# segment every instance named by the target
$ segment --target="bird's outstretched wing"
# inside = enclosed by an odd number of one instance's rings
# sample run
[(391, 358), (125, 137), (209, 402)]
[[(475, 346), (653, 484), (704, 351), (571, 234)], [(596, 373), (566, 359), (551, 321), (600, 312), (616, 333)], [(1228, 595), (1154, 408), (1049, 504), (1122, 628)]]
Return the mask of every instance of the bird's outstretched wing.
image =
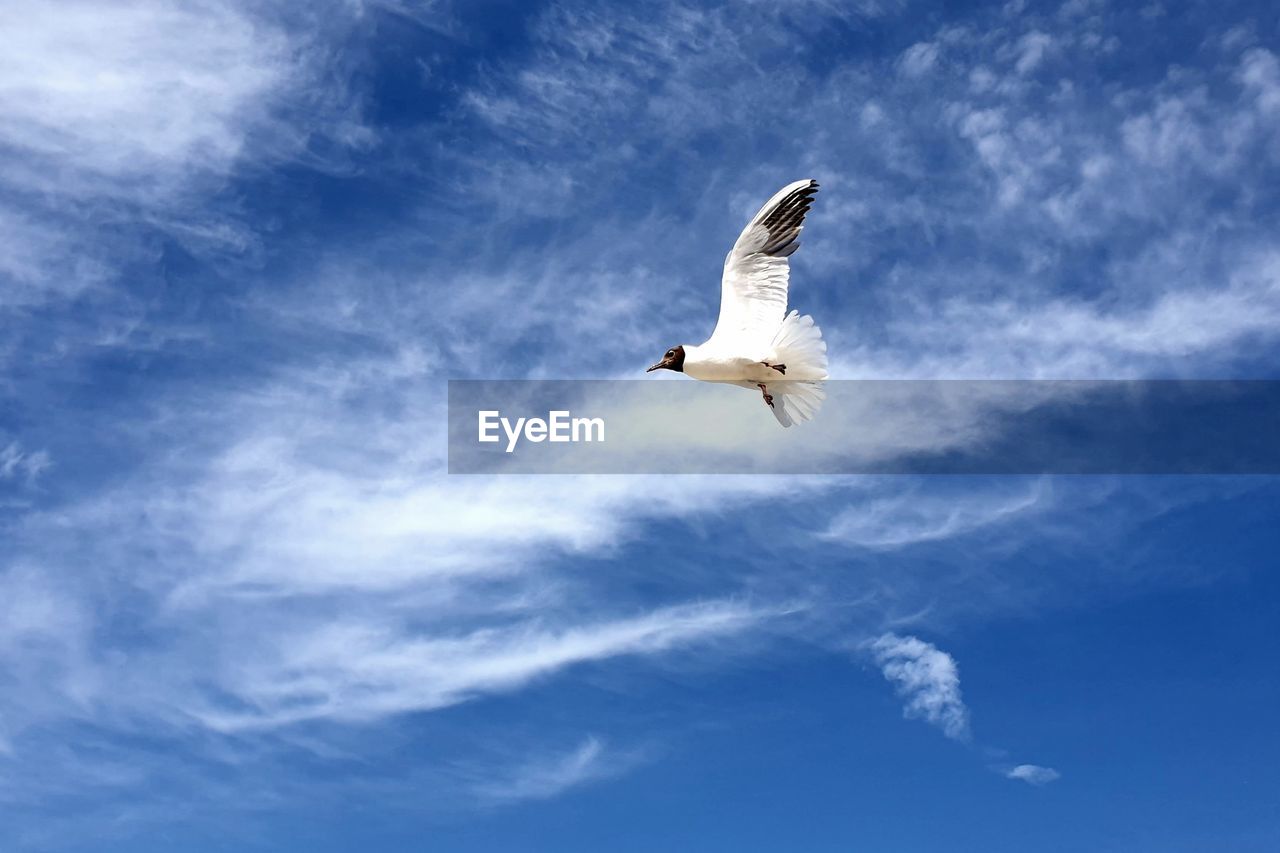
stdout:
[(789, 184), (771, 198), (747, 225), (726, 258), (722, 281), (722, 299), (717, 326), (707, 343), (748, 357), (767, 352), (786, 312), (789, 275), (788, 257), (798, 249), (804, 218), (820, 185), (811, 178)]

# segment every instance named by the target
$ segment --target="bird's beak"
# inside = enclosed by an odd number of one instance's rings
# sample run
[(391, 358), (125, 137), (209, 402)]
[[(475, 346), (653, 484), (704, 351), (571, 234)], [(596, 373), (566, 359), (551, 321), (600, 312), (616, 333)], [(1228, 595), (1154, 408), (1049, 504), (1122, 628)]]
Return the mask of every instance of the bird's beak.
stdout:
[(665, 362), (659, 362), (647, 368), (646, 373), (659, 369), (665, 366)]

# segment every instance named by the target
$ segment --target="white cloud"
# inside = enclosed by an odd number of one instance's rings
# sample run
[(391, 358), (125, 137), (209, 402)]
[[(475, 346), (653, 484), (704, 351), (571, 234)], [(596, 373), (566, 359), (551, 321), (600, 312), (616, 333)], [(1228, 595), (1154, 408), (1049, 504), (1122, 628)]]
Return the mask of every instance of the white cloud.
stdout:
[(950, 539), (1015, 519), (1024, 519), (1027, 514), (1044, 510), (1048, 499), (1045, 484), (1040, 480), (1028, 487), (990, 492), (968, 490), (963, 494), (907, 489), (885, 497), (869, 496), (835, 516), (823, 536), (827, 539), (875, 550), (891, 550), (921, 543)]
[[(0, 63), (0, 141), (13, 152), (42, 158), (18, 171), (12, 162), (6, 172), (23, 186), (60, 193), (91, 189), (95, 182), (129, 182), (153, 187), (186, 177), (188, 169), (224, 171), (239, 154), (254, 123), (263, 120), (267, 99), (288, 84), (292, 71), (288, 40), (278, 28), (252, 18), (233, 3), (210, 2), (179, 5), (143, 0), (114, 3), (68, 2), (55, 6), (18, 0), (4, 4), (0, 24), (9, 39)], [(56, 159), (61, 166), (55, 183), (36, 165)], [(67, 185), (68, 171), (81, 181)]]
[(527, 800), (548, 799), (559, 795), (572, 788), (614, 776), (633, 766), (640, 757), (634, 753), (617, 753), (610, 749), (596, 736), (587, 736), (577, 747), (567, 752), (548, 753), (506, 769), (504, 773), (473, 785), (472, 792), (484, 801), (501, 804)]
[(894, 684), (898, 693), (904, 700), (904, 717), (922, 719), (940, 728), (947, 737), (961, 741), (969, 739), (969, 712), (962, 699), (957, 665), (953, 658), (933, 645), (914, 637), (885, 633), (867, 646), (885, 678)]
[(1017, 43), (1015, 69), (1020, 74), (1025, 75), (1036, 69), (1054, 46), (1054, 39), (1046, 33), (1034, 31), (1024, 35)]
[(936, 65), (939, 57), (939, 49), (937, 45), (931, 42), (919, 42), (911, 46), (904, 51), (899, 60), (900, 71), (907, 77), (916, 78), (924, 76)]
[[(429, 711), (519, 689), (584, 664), (631, 658), (695, 666), (733, 653), (782, 612), (775, 597), (757, 600), (721, 585), (715, 594), (668, 585), (660, 599), (641, 604), (609, 585), (607, 574), (578, 573), (574, 557), (608, 558), (653, 519), (692, 519), (804, 486), (746, 478), (689, 478), (676, 490), (663, 478), (474, 478), (445, 476), (439, 388), (426, 382), (429, 355), (403, 353), (281, 371), (274, 381), (228, 396), (194, 388), (121, 428), (152, 448), (142, 466), (103, 492), (25, 516), (11, 543), (41, 570), (0, 576), (9, 629), (57, 620), (64, 625), (53, 638), (25, 628), (9, 642), (0, 630), (1, 732), (19, 762), (30, 760), (43, 731), (86, 714), (115, 730), (193, 733), (198, 741), (225, 733), (263, 743), (306, 722), (380, 721), (401, 713)], [(117, 642), (89, 643), (90, 636), (110, 636), (124, 606), (111, 590), (128, 587), (128, 613), (167, 637), (165, 643), (121, 650)], [(95, 581), (71, 570), (90, 541)], [(395, 389), (398, 407), (352, 405)], [(85, 784), (56, 777), (62, 762), (42, 770), (50, 786)], [(62, 577), (57, 588), (36, 581)]]
[(13, 742), (30, 726), (84, 712), (100, 685), (92, 660), (91, 641), (94, 619), (76, 592), (67, 588), (72, 585), (48, 572), (45, 566), (22, 562), (0, 567), (0, 694), (0, 752), (17, 752)]
[(0, 480), (21, 479), (29, 484), (35, 481), (51, 464), (49, 454), (45, 451), (26, 451), (18, 441), (12, 441), (0, 447)]
[(109, 275), (109, 270), (99, 257), (83, 251), (76, 244), (74, 232), (57, 226), (51, 221), (0, 205), (0, 280), (7, 285), (0, 290), (0, 310), (40, 304), (51, 298), (67, 299), (101, 283)]
[(367, 720), (408, 711), (434, 710), (489, 693), (508, 691), (575, 664), (626, 655), (655, 654), (748, 630), (770, 614), (726, 601), (661, 608), (636, 617), (546, 628), (531, 618), (508, 628), (485, 627), (462, 635), (419, 635), (403, 626), (374, 619), (348, 620), (332, 625), (314, 625), (304, 631), (280, 634), (226, 671), (221, 687), (253, 712), (227, 711), (212, 707), (187, 707), (184, 711), (218, 732), (280, 726), (308, 719)]
[(1102, 0), (1068, 0), (1058, 9), (1058, 16), (1062, 18), (1082, 17), (1091, 13), (1101, 4)]
[[(359, 106), (328, 71), (324, 25), (340, 29), (347, 16), (340, 5), (302, 26), (305, 15), (286, 21), (287, 10), (278, 5), (226, 0), (174, 3), (152, 0), (42, 2), (17, 0), (0, 4), (0, 31), (6, 34), (6, 48), (0, 58), (0, 174), (7, 191), (0, 203), (0, 298), (0, 315), (87, 297), (96, 301), (86, 337), (108, 338), (117, 347), (131, 342), (114, 330), (144, 312), (115, 278), (130, 265), (138, 276), (155, 264), (157, 234), (204, 258), (243, 257), (259, 249), (259, 236), (233, 201), (217, 195), (235, 175), (254, 168), (303, 159), (316, 168), (327, 164), (313, 152), (324, 139), (335, 162), (372, 139), (360, 122)], [(81, 340), (58, 340), (58, 357), (66, 357)]]
[[(1260, 253), (1240, 251), (1228, 279), (1214, 286), (1191, 281), (1130, 305), (1088, 303), (1079, 299), (1060, 298), (1034, 305), (1002, 299), (982, 303), (958, 298), (934, 305), (927, 315), (904, 316), (891, 322), (895, 347), (855, 353), (838, 365), (843, 377), (1065, 378), (1134, 378), (1155, 373), (1183, 373), (1233, 353), (1250, 340), (1272, 337), (1280, 324), (1280, 256), (1266, 249)], [(1170, 258), (1154, 256), (1134, 265), (1136, 274), (1155, 275)], [(950, 349), (929, 351), (927, 340), (950, 340)], [(1187, 271), (1174, 268), (1166, 282)]]
[(1274, 53), (1263, 48), (1252, 48), (1244, 53), (1240, 65), (1240, 78), (1248, 94), (1254, 98), (1256, 107), (1263, 116), (1271, 117), (1280, 112), (1280, 62)]
[(1022, 764), (1009, 769), (1005, 774), (1007, 778), (1019, 780), (1035, 786), (1044, 785), (1059, 779), (1061, 774), (1052, 768), (1029, 764)]

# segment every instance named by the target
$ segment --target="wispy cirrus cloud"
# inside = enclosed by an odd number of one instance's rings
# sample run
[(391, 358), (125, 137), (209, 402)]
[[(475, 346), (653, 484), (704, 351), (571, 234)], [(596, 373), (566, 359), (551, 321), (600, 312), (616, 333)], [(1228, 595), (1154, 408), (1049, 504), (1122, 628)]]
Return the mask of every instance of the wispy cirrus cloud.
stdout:
[(988, 492), (974, 491), (967, 494), (927, 493), (914, 489), (904, 489), (885, 497), (870, 497), (835, 515), (822, 536), (831, 541), (874, 550), (891, 550), (917, 544), (951, 539), (1045, 510), (1053, 501), (1043, 481), (1034, 481), (1028, 485), (1020, 484), (1014, 489), (994, 489)]
[(0, 434), (0, 480), (21, 480), (30, 485), (52, 465), (48, 451), (40, 450), (32, 451), (25, 448), (17, 441), (2, 442), (4, 437)]
[[(324, 24), (276, 5), (222, 0), (178, 5), (142, 0), (105, 4), (75, 1), (57, 6), (17, 0), (0, 10), (0, 26), (11, 42), (0, 62), (0, 181), (0, 319), (10, 343), (29, 358), (54, 365), (89, 356), (99, 347), (148, 349), (169, 337), (189, 337), (193, 331), (167, 333), (140, 285), (157, 280), (154, 269), (168, 245), (210, 263), (251, 258), (263, 252), (262, 232), (227, 186), (243, 173), (304, 161), (311, 168), (343, 169), (345, 152), (367, 146), (373, 138), (360, 117), (358, 102), (335, 79), (326, 43), (350, 16), (339, 11)], [(35, 335), (26, 323), (32, 311), (57, 306)]]
[[(254, 124), (266, 120), (271, 98), (291, 84), (292, 68), (287, 34), (233, 3), (210, 3), (181, 7), (137, 0), (114, 5), (108, 16), (99, 4), (69, 2), (55, 11), (40, 3), (6, 3), (2, 21), (13, 42), (0, 65), (0, 140), (19, 160), (8, 160), (7, 177), (23, 188), (73, 197), (160, 194), (190, 180), (193, 172), (217, 173), (229, 169), (245, 148)], [(54, 158), (62, 167), (56, 175), (49, 172)]]
[[(883, 136), (908, 126), (917, 138), (931, 138), (972, 164), (954, 201), (931, 209), (893, 198), (855, 208), (858, 224), (875, 229), (882, 247), (892, 243), (895, 231), (911, 225), (929, 241), (943, 240), (961, 224), (978, 234), (999, 229), (1019, 236), (1008, 244), (1015, 255), (969, 259), (938, 257), (940, 262), (893, 270), (913, 281), (912, 297), (903, 300), (883, 335), (875, 334), (839, 366), (844, 376), (1003, 376), (1080, 377), (1178, 373), (1229, 363), (1253, 342), (1274, 346), (1272, 319), (1277, 310), (1274, 240), (1257, 226), (1259, 213), (1277, 204), (1273, 192), (1238, 191), (1241, 177), (1271, 168), (1274, 124), (1266, 120), (1274, 55), (1260, 48), (1209, 55), (1208, 68), (1172, 72), (1154, 88), (1129, 90), (1103, 106), (1070, 77), (1038, 80), (1039, 62), (1019, 73), (1013, 50), (1000, 63), (976, 64), (964, 58), (1009, 38), (951, 29), (940, 32), (936, 41), (962, 48), (939, 73), (947, 132), (915, 126), (900, 110), (910, 98), (876, 100), (876, 121), (868, 127)], [(1067, 36), (1054, 49), (1085, 63), (1105, 49), (1092, 39)], [(1084, 270), (1079, 253), (1106, 244), (1111, 260)], [(969, 206), (975, 194), (998, 202), (988, 209)], [(1214, 238), (1202, 240), (1204, 222), (1213, 222)], [(925, 341), (952, 341), (940, 348)], [(1211, 83), (1222, 93), (1209, 97)]]
[(473, 786), (471, 791), (484, 802), (499, 805), (528, 800), (537, 800), (555, 797), (575, 787), (600, 781), (623, 772), (635, 765), (642, 757), (636, 752), (621, 753), (611, 749), (598, 737), (589, 734), (574, 748), (566, 752), (553, 752), (533, 757)]
[(351, 721), (367, 720), (410, 711), (436, 710), (487, 694), (512, 690), (575, 664), (634, 654), (651, 655), (748, 630), (769, 615), (729, 601), (662, 608), (637, 617), (544, 629), (533, 619), (509, 628), (486, 627), (461, 636), (416, 636), (405, 628), (371, 621), (321, 626), (277, 638), (278, 651), (240, 663), (221, 688), (256, 710), (249, 714), (210, 707), (185, 710), (218, 731), (277, 726), (317, 718)]
[(289, 17), (279, 6), (222, 0), (176, 7), (151, 0), (124, 0), (106, 10), (99, 4), (69, 1), (55, 12), (42, 4), (22, 1), (6, 4), (0, 21), (14, 42), (0, 64), (0, 144), (10, 152), (4, 171), (9, 192), (40, 193), (62, 202), (101, 200), (129, 206), (123, 213), (155, 219), (176, 213), (177, 194), (215, 190), (210, 184), (237, 168), (304, 156), (308, 135), (322, 135), (350, 145), (370, 141), (370, 130), (360, 123), (359, 105), (343, 86), (320, 87), (327, 69), (321, 54), (326, 31), (308, 17)]

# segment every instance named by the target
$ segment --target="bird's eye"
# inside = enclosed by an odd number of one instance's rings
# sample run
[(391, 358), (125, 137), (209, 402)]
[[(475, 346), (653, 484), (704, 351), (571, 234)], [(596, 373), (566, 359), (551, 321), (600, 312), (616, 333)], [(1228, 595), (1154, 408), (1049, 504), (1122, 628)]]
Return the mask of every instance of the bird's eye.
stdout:
[(671, 358), (669, 357), (674, 357), (674, 350), (668, 350), (664, 357), (666, 357)]

